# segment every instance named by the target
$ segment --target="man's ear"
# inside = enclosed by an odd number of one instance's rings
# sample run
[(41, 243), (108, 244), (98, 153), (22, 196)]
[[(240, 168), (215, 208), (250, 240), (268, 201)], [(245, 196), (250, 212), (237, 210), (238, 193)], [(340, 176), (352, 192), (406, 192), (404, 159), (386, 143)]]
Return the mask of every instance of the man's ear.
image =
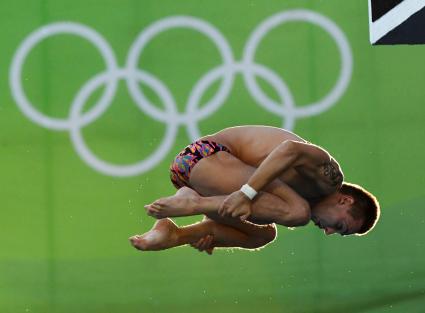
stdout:
[(339, 199), (338, 204), (343, 205), (348, 205), (350, 206), (354, 204), (354, 198), (350, 195), (341, 194)]

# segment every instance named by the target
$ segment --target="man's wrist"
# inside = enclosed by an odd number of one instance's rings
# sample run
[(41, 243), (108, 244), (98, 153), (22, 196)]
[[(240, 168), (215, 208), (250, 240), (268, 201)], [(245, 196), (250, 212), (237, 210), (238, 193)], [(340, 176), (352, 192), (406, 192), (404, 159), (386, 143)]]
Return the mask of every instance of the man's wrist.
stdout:
[(241, 187), (240, 191), (247, 197), (251, 200), (255, 199), (254, 198), (258, 193), (257, 191), (247, 184), (245, 184)]

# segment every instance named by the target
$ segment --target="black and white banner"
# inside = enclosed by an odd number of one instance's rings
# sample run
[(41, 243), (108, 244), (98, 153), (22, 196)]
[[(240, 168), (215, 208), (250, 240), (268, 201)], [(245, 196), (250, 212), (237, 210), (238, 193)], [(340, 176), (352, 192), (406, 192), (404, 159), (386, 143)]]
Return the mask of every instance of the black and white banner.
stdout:
[(370, 42), (375, 45), (396, 44), (421, 44), (425, 43), (425, 0), (369, 0), (369, 15), (370, 37)]

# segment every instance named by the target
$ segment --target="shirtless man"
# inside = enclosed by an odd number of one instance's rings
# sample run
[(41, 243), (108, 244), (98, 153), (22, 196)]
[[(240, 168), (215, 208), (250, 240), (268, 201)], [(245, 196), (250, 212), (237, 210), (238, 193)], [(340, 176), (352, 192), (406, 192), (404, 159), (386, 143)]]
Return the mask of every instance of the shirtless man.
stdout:
[[(343, 173), (337, 161), (324, 149), (308, 142), (295, 134), (279, 128), (263, 126), (240, 126), (225, 129), (215, 134), (203, 137), (190, 145), (177, 155), (170, 168), (172, 182), (178, 190), (174, 196), (159, 199), (145, 207), (149, 215), (159, 219), (151, 230), (143, 235), (130, 236), (131, 245), (140, 250), (161, 250), (186, 244), (190, 244), (200, 250), (211, 253), (215, 247), (238, 247), (248, 249), (260, 248), (273, 241), (276, 236), (276, 227), (274, 223), (290, 227), (304, 226), (311, 220), (328, 235), (335, 233), (343, 235), (363, 235), (369, 232), (377, 223), (380, 213), (379, 204), (375, 197), (360, 186), (343, 182)], [(167, 217), (187, 216), (205, 213), (206, 217), (202, 222), (180, 228)]]

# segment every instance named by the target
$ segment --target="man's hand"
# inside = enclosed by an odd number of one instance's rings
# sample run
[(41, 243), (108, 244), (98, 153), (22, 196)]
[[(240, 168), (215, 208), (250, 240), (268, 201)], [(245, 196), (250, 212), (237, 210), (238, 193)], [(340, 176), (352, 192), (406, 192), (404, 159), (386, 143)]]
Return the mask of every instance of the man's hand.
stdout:
[(201, 252), (205, 251), (207, 254), (211, 255), (213, 252), (214, 247), (212, 243), (214, 238), (212, 235), (207, 235), (199, 240), (198, 242), (190, 244), (192, 247), (200, 251)]
[(249, 217), (251, 213), (251, 201), (244, 193), (240, 191), (236, 191), (229, 195), (223, 202), (221, 206), (217, 212), (222, 216), (230, 216), (234, 218), (239, 217), (243, 221)]

